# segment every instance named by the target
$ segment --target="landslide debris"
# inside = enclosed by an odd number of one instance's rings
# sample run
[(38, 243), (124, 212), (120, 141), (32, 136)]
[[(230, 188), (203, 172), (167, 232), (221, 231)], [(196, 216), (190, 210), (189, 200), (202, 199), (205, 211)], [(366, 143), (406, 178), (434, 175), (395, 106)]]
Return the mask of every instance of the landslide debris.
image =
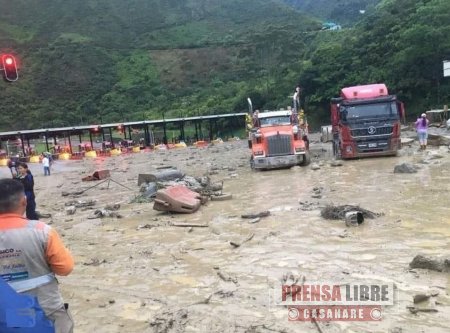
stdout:
[(351, 212), (361, 212), (364, 218), (374, 219), (383, 215), (382, 213), (376, 213), (354, 205), (342, 205), (338, 206), (328, 205), (321, 210), (321, 216), (326, 219), (337, 220), (345, 220), (346, 213)]

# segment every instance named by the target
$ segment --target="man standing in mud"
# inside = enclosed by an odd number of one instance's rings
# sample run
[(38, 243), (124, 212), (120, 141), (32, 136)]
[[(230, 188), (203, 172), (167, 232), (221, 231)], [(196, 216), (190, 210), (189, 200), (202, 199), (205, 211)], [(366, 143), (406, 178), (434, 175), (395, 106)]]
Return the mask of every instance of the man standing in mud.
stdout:
[(259, 110), (256, 110), (253, 114), (252, 118), (253, 124), (253, 128), (258, 128), (260, 127)]
[(19, 156), (17, 155), (12, 157), (11, 157), (7, 165), (10, 170), (12, 177), (14, 177), (16, 176), (18, 172), (17, 168), (19, 161)]
[(295, 89), (293, 97), (293, 109), (295, 113), (299, 113), (300, 109), (301, 109), (300, 104), (300, 98), (301, 90), (300, 86), (297, 86)]
[(55, 323), (55, 333), (72, 333), (74, 324), (71, 315), (60, 294), (55, 274), (63, 276), (70, 274), (74, 266), (74, 261), (72, 256), (66, 248), (55, 230), (42, 222), (34, 220), (28, 220), (23, 216), (26, 210), (27, 201), (23, 185), (14, 179), (0, 179), (0, 277), (10, 284), (17, 291), (36, 296), (47, 317)]
[(297, 86), (295, 89), (293, 97), (293, 103), (291, 119), (291, 123), (297, 125), (299, 124), (299, 118), (298, 118), (300, 110), (301, 110), (300, 103), (300, 96), (301, 90), (300, 86)]

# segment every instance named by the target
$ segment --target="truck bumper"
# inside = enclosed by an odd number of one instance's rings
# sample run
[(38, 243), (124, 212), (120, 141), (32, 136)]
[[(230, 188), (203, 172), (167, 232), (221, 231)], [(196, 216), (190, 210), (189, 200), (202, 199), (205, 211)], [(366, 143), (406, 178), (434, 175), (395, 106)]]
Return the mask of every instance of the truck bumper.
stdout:
[(344, 148), (341, 153), (341, 157), (344, 159), (359, 158), (361, 157), (390, 156), (396, 155), (399, 149), (400, 145), (400, 140), (397, 138), (391, 138), (393, 139), (374, 141), (348, 142), (344, 142), (343, 146)]
[(342, 156), (343, 159), (362, 158), (367, 157), (374, 157), (391, 156), (395, 156), (397, 153), (397, 151), (390, 150), (388, 151), (379, 151), (371, 152), (357, 153), (351, 156)]
[(298, 154), (294, 155), (290, 155), (270, 157), (254, 157), (254, 169), (272, 169), (279, 168), (288, 167), (301, 164), (303, 162), (303, 158), (304, 154)]

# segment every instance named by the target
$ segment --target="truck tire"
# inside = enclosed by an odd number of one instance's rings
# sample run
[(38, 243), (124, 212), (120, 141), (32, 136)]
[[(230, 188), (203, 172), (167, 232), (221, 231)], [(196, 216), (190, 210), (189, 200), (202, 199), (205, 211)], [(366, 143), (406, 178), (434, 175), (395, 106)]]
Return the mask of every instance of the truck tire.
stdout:
[(311, 161), (310, 154), (308, 151), (303, 155), (303, 160), (300, 164), (300, 166), (305, 166), (309, 165)]

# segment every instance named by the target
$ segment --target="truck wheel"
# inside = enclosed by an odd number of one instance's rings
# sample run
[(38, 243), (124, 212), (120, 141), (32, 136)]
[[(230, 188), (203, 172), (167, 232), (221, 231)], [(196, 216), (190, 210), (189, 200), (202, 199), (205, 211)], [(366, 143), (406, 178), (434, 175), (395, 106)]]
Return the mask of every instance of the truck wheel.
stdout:
[(303, 160), (300, 164), (301, 166), (305, 166), (309, 165), (311, 161), (310, 154), (308, 151), (303, 155)]

